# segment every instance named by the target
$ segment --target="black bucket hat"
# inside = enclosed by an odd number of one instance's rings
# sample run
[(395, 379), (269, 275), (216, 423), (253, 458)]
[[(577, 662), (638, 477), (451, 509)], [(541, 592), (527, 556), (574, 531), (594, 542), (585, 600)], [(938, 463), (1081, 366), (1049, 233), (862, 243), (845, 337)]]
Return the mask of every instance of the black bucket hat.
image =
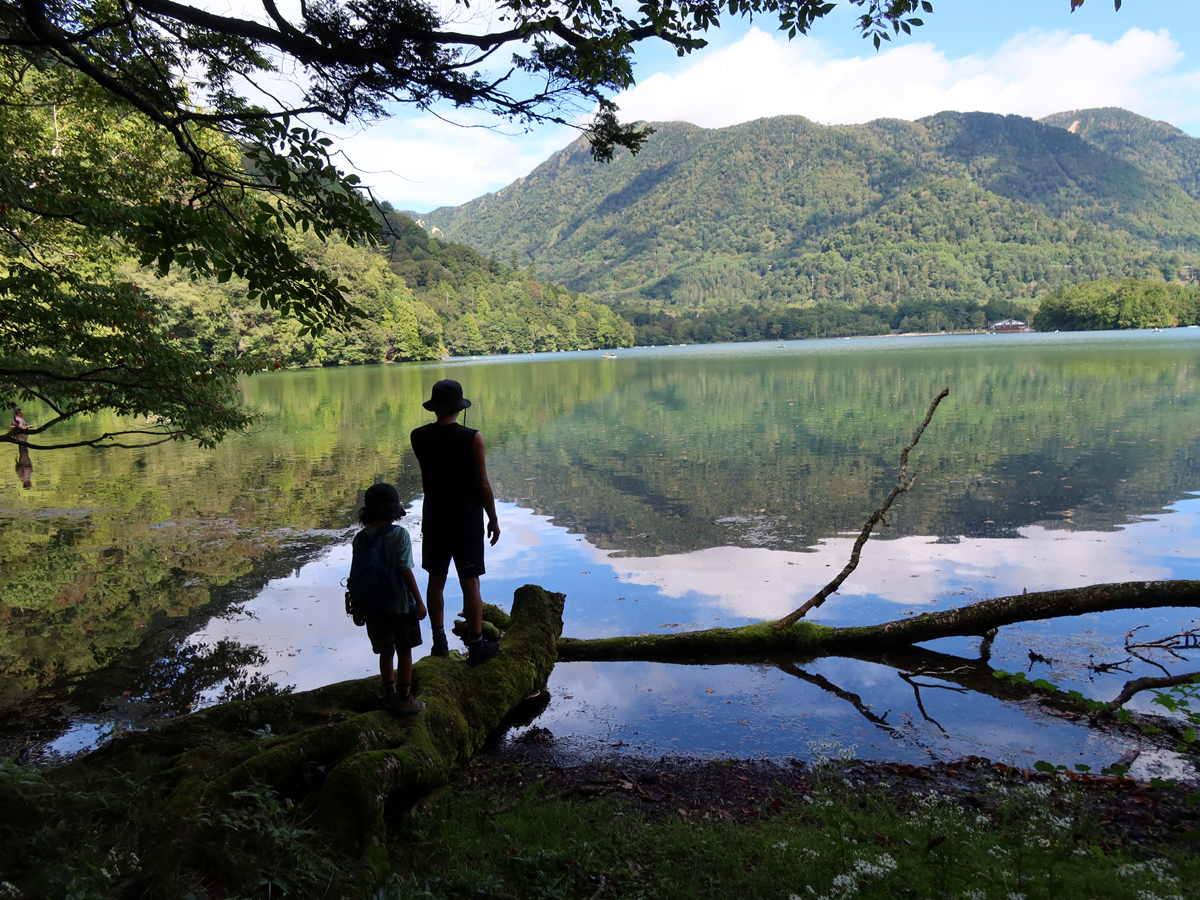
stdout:
[(423, 407), (427, 410), (439, 413), (451, 412), (466, 409), (471, 406), (471, 401), (464, 398), (461, 384), (455, 380), (445, 379), (437, 382), (432, 386), (431, 398), (423, 403)]
[(379, 482), (372, 485), (365, 490), (364, 497), (365, 503), (370, 505), (392, 503), (399, 504), (401, 500), (398, 490), (391, 483)]
[(365, 490), (363, 500), (363, 512), (366, 516), (366, 520), (360, 519), (364, 524), (371, 519), (380, 517), (394, 521), (406, 515), (399, 492), (391, 483), (379, 482), (373, 484)]

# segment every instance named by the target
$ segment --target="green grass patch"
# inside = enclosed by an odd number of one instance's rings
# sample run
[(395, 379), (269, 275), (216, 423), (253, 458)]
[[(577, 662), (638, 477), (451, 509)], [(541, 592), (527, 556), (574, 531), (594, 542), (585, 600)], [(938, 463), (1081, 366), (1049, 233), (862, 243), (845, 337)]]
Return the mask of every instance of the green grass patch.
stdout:
[(389, 848), (399, 875), (376, 894), (378, 900), (453, 900), (484, 897), (555, 898), (687, 898), (706, 897), (847, 900), (851, 898), (961, 898), (965, 900), (1067, 900), (1073, 898), (1156, 900), (1193, 896), (1200, 874), (1194, 843), (1182, 841), (1126, 846), (1089, 813), (1086, 792), (1066, 781), (992, 778), (967, 796), (936, 789), (896, 794), (886, 783), (866, 784), (824, 773), (803, 791), (782, 789), (748, 820), (718, 809), (651, 812), (642, 802), (614, 795), (590, 796), (556, 790), (540, 780), (519, 786), (458, 785), (432, 805), (412, 812), (408, 828)]
[[(1194, 838), (1179, 836), (1194, 818), (1183, 806), (1183, 793), (1142, 788), (1103, 794), (1056, 775), (1029, 781), (1015, 770), (971, 769), (957, 791), (944, 777), (922, 769), (898, 784), (873, 769), (839, 771), (836, 764), (786, 771), (729, 762), (665, 775), (587, 777), (481, 759), (414, 810), (392, 809), (386, 853), (395, 872), (380, 879), (354, 854), (336, 848), (312, 823), (306, 804), (260, 786), (219, 797), (197, 797), (189, 807), (162, 804), (161, 780), (173, 775), (154, 769), (117, 773), (102, 766), (74, 764), (49, 773), (0, 764), (0, 898), (196, 898), (371, 898), (379, 900), (694, 898), (701, 897), (842, 900), (859, 897), (982, 900), (1101, 898), (1116, 900), (1172, 900), (1196, 896), (1200, 867)], [(1150, 808), (1152, 828), (1130, 842), (1129, 811)]]
[(85, 770), (79, 766), (50, 773), (1, 763), (0, 772), (0, 898), (38, 898), (42, 900), (107, 900), (111, 898), (208, 898), (335, 897), (325, 892), (354, 869), (355, 859), (332, 853), (327, 840), (310, 826), (307, 811), (269, 788), (242, 789), (212, 805), (200, 799), (184, 810), (163, 805), (157, 773), (120, 774), (104, 769)]

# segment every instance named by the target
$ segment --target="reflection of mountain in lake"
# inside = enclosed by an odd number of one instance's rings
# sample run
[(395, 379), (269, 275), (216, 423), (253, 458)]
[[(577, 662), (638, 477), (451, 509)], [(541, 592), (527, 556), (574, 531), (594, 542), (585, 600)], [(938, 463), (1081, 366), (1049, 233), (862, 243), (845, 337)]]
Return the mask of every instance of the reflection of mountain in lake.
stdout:
[(1025, 346), (992, 353), (994, 345), (976, 343), (899, 353), (893, 341), (880, 352), (741, 358), (622, 361), (618, 385), (575, 413), (521, 433), (519, 447), (493, 452), (491, 466), (501, 492), (584, 532), (601, 545), (636, 555), (669, 554), (728, 544), (800, 548), (858, 527), (892, 485), (900, 453), (932, 397), (945, 385), (952, 391), (911, 460), (918, 487), (894, 506), (885, 535), (1012, 536), (1024, 525), (1105, 530), (1159, 509), (1200, 486), (1198, 388), (1188, 380), (1195, 366), (1176, 350)]
[(211, 615), (230, 595), (213, 596), (211, 586), (256, 581), (319, 542), (339, 539), (363, 487), (378, 479), (393, 480), (408, 499), (421, 493), (407, 433), (430, 416), (419, 406), (438, 377), (458, 377), (474, 402), (465, 424), (483, 429), (497, 495), (547, 514), (605, 548), (648, 557), (728, 544), (800, 549), (859, 526), (893, 481), (898, 453), (940, 387), (953, 391), (913, 456), (917, 488), (898, 502), (885, 535), (1012, 536), (1024, 525), (1103, 530), (1159, 509), (1200, 486), (1197, 393), (1193, 347), (1185, 335), (941, 340), (913, 344), (894, 340), (807, 344), (786, 351), (749, 347), (627, 352), (614, 362), (590, 354), (445, 366), (390, 366), (280, 373), (249, 380), (245, 396), (263, 417), (249, 435), (232, 437), (213, 452), (171, 445), (137, 452), (82, 450), (40, 456), (29, 492), (14, 479), (0, 485), (0, 661), (6, 674), (0, 707), (47, 684), (82, 677), (136, 649), (149, 632), (191, 614)]

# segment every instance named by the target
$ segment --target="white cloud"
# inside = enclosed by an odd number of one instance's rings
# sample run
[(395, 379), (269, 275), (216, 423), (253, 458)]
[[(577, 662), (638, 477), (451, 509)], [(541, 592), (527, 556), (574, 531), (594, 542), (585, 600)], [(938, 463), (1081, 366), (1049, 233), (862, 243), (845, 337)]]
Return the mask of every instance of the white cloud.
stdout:
[[(823, 617), (830, 622), (846, 611), (845, 599), (872, 595), (902, 607), (917, 608), (951, 597), (1000, 596), (1102, 583), (1172, 578), (1170, 564), (1138, 547), (1149, 540), (1163, 552), (1171, 528), (1183, 528), (1184, 519), (1171, 516), (1169, 522), (1151, 521), (1136, 523), (1102, 538), (1091, 532), (1053, 531), (1034, 525), (1021, 530), (1025, 540), (966, 538), (955, 544), (939, 543), (930, 537), (907, 537), (895, 540), (871, 540), (864, 551), (865, 561), (842, 587), (843, 607), (830, 601)], [(813, 595), (846, 563), (853, 540), (848, 536), (826, 540), (808, 553), (728, 546), (669, 556), (643, 558), (610, 556), (608, 551), (594, 549), (596, 562), (609, 565), (624, 583), (656, 586), (663, 596), (702, 602), (729, 615), (771, 620), (785, 615)]]
[(1132, 28), (1111, 44), (1087, 35), (1032, 30), (1015, 36), (991, 54), (949, 59), (931, 43), (908, 44), (875, 55), (833, 58), (817, 39), (805, 38), (791, 42), (754, 28), (738, 44), (700, 56), (695, 64), (677, 75), (654, 74), (617, 99), (625, 118), (664, 121), (681, 120), (707, 127), (723, 127), (765, 116), (798, 114), (823, 123), (858, 123), (881, 117), (913, 119), (945, 110), (982, 111), (1038, 117), (1062, 110), (1100, 106), (1118, 106), (1178, 124), (1200, 123), (1200, 71), (1183, 69), (1184, 55), (1166, 30), (1154, 31)]
[[(462, 127), (420, 112), (410, 117), (388, 119), (340, 140), (337, 145), (346, 155), (347, 169), (355, 171), (374, 189), (376, 196), (400, 207), (424, 212), (441, 205), (458, 205), (500, 188), (525, 175), (576, 136), (567, 128), (544, 129), (533, 135), (505, 133), (504, 128)], [(482, 115), (460, 116), (459, 121), (467, 125), (486, 121)]]

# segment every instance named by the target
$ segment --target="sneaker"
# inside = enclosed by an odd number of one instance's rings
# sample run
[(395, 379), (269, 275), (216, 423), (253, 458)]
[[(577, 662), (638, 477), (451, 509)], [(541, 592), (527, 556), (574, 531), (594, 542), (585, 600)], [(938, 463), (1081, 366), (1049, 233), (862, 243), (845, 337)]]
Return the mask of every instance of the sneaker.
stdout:
[(480, 639), (482, 640), (472, 643), (468, 645), (468, 663), (473, 666), (479, 665), (497, 655), (501, 652), (501, 647), (499, 643)]
[(384, 706), (388, 711), (401, 716), (417, 714), (425, 708), (425, 703), (409, 695), (402, 698), (398, 695), (395, 695), (384, 700)]
[(432, 644), (431, 655), (439, 657), (448, 657), (450, 652), (445, 634), (440, 635), (434, 634)]

